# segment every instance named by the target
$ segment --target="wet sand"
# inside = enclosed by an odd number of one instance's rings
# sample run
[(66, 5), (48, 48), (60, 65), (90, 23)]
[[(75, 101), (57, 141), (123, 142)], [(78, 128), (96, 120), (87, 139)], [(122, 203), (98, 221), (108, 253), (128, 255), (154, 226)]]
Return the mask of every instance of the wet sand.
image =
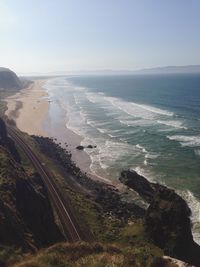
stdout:
[(61, 112), (53, 122), (52, 119), (49, 115), (49, 109), (53, 106), (58, 104), (48, 101), (48, 94), (44, 87), (47, 80), (35, 80), (29, 87), (21, 90), (15, 94), (5, 99), (7, 103), (7, 109), (5, 113), (9, 119), (15, 120), (16, 125), (20, 130), (29, 134), (34, 135), (54, 138), (55, 141), (72, 153), (72, 159), (81, 170), (86, 173), (91, 179), (98, 180), (105, 183), (112, 184), (112, 182), (105, 178), (99, 176), (91, 172), (90, 168), (91, 160), (88, 154), (84, 150), (82, 151), (77, 150), (76, 147), (82, 142), (82, 137), (76, 134), (72, 131), (67, 128), (64, 122), (66, 119), (66, 114)]
[(7, 109), (5, 113), (9, 119), (11, 119), (15, 121), (18, 128), (22, 131), (27, 133), (31, 135), (38, 135), (47, 136), (47, 134), (44, 130), (42, 126), (44, 120), (48, 113), (48, 109), (49, 105), (47, 97), (48, 95), (42, 87), (45, 83), (45, 80), (36, 80), (27, 88), (21, 90), (14, 95), (10, 96), (11, 97), (6, 98), (7, 105)]

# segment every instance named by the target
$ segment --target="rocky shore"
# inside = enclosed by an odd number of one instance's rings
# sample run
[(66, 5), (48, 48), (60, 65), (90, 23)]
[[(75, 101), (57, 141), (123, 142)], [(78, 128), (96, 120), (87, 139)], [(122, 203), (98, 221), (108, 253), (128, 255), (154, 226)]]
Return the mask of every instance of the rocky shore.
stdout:
[(107, 213), (118, 218), (122, 218), (126, 221), (131, 218), (142, 218), (146, 212), (144, 210), (133, 202), (129, 203), (122, 200), (121, 193), (114, 186), (106, 184), (102, 182), (93, 180), (87, 176), (87, 174), (82, 172), (71, 159), (72, 156), (71, 153), (54, 142), (52, 138), (44, 137), (33, 136), (33, 137), (39, 145), (41, 152), (51, 157), (54, 161), (58, 163), (63, 167), (65, 171), (73, 177), (76, 183), (80, 184), (88, 192), (88, 196), (96, 203), (98, 203), (102, 213), (106, 214)]
[(186, 202), (172, 189), (170, 189), (165, 186), (155, 183), (150, 182), (144, 177), (134, 171), (128, 170), (122, 172), (119, 180), (130, 188), (136, 191), (143, 199), (149, 203), (149, 206), (145, 214), (144, 221), (146, 233), (152, 241), (161, 248), (163, 249), (166, 255), (172, 256), (196, 266), (200, 266), (200, 246), (193, 241), (190, 218), (191, 212)]
[[(149, 182), (143, 177), (132, 171), (128, 170), (121, 173), (120, 181), (130, 188), (138, 193), (148, 204), (146, 209), (140, 207), (133, 201), (126, 201), (122, 193), (113, 186), (102, 182), (93, 180), (80, 170), (72, 160), (71, 153), (49, 138), (32, 136), (35, 144), (42, 154), (53, 160), (55, 166), (60, 166), (68, 179), (67, 184), (71, 178), (71, 181), (84, 191), (85, 198), (89, 199), (96, 211), (97, 216), (95, 220), (102, 221), (102, 231), (105, 231), (105, 221), (112, 229), (110, 233), (112, 233), (109, 240), (115, 240), (113, 236), (117, 235), (118, 242), (122, 242), (118, 238), (125, 240), (134, 248), (137, 246), (135, 242), (139, 242), (139, 249), (155, 244), (154, 252), (160, 248), (167, 255), (177, 258), (195, 266), (199, 267), (198, 256), (200, 249), (198, 245), (194, 243), (192, 238), (189, 215), (190, 217), (190, 211), (185, 201), (172, 190), (161, 185)], [(4, 122), (0, 121), (1, 125), (0, 142), (1, 146), (6, 148), (16, 159), (16, 163), (12, 160), (6, 160), (7, 164), (11, 164), (17, 172), (13, 171), (13, 175), (10, 174), (9, 179), (12, 179), (12, 187), (9, 187), (8, 195), (15, 196), (8, 199), (13, 208), (12, 212), (1, 225), (1, 229), (7, 226), (15, 234), (10, 236), (3, 230), (0, 234), (5, 243), (9, 245), (13, 243), (21, 247), (25, 250), (34, 250), (62, 240), (62, 235), (54, 221), (53, 211), (49, 202), (47, 193), (37, 173), (31, 173), (28, 178), (23, 168), (19, 167), (21, 159), (13, 148), (15, 147), (7, 135), (6, 128)], [(164, 266), (170, 261), (160, 257), (153, 259), (154, 265), (149, 266)], [(17, 209), (17, 222), (16, 227), (10, 226), (9, 217), (13, 221), (15, 217), (14, 210)], [(121, 235), (126, 227), (133, 227), (126, 237)], [(6, 206), (1, 202), (1, 209), (4, 214), (7, 214)], [(9, 154), (3, 153), (4, 158), (9, 158)], [(79, 195), (78, 191), (74, 188), (74, 194)], [(4, 182), (2, 189), (5, 195)], [(20, 228), (20, 236), (17, 235), (18, 231)], [(30, 205), (33, 209), (29, 212)], [(137, 241), (141, 234), (141, 240)], [(140, 252), (142, 255), (148, 252)], [(3, 160), (1, 164), (6, 164)], [(90, 213), (89, 205), (87, 208)], [(7, 166), (9, 170), (12, 167)]]
[(129, 202), (124, 201), (120, 192), (115, 187), (90, 179), (86, 173), (82, 173), (81, 171), (71, 159), (71, 155), (67, 150), (60, 147), (59, 144), (54, 143), (52, 139), (48, 138), (34, 136), (35, 141), (36, 140), (40, 147), (41, 152), (51, 157), (61, 165), (65, 171), (71, 174), (76, 182), (88, 191), (88, 197), (94, 201), (98, 205), (97, 208), (103, 216), (106, 215), (113, 216), (125, 222), (139, 218), (143, 220), (147, 238), (164, 251), (166, 255), (177, 258), (188, 263), (196, 266), (200, 266), (199, 260), (200, 248), (193, 240), (192, 233), (191, 234), (190, 210), (186, 202), (173, 190), (159, 184), (149, 182), (146, 178), (131, 170), (122, 171), (119, 180), (129, 188), (137, 192), (144, 201), (148, 203), (148, 208), (145, 210), (134, 203), (134, 200)]

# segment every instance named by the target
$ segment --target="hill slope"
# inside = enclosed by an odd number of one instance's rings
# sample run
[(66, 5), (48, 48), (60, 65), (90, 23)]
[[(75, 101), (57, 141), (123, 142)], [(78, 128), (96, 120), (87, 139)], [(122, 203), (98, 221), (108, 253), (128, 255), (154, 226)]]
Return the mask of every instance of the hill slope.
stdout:
[(59, 241), (63, 240), (62, 236), (57, 226), (54, 221), (54, 217), (50, 202), (47, 193), (41, 180), (37, 173), (26, 172), (20, 163), (20, 157), (14, 144), (7, 135), (6, 128), (4, 123), (0, 118), (0, 245), (7, 246), (13, 246), (17, 248), (20, 248), (24, 251), (36, 250), (41, 247), (49, 245)]
[(8, 68), (4, 68), (0, 67), (0, 88), (3, 89), (18, 89), (22, 88), (22, 83), (15, 73), (9, 69)]

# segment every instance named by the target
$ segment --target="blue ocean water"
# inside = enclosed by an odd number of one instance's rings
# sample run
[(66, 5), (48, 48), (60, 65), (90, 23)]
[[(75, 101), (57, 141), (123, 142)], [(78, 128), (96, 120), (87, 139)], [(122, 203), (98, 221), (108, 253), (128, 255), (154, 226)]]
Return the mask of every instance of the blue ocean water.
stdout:
[(50, 80), (46, 86), (50, 98), (66, 115), (66, 120), (62, 122), (70, 129), (84, 138), (82, 143), (98, 145), (96, 149), (88, 149), (87, 153), (91, 156), (91, 170), (96, 174), (116, 180), (122, 169), (132, 168), (151, 180), (158, 181), (176, 189), (188, 202), (193, 212), (192, 217), (194, 225), (193, 230), (196, 241), (200, 240), (200, 124), (200, 75), (194, 74), (178, 75), (134, 75), (112, 76), (92, 76), (62, 77)]

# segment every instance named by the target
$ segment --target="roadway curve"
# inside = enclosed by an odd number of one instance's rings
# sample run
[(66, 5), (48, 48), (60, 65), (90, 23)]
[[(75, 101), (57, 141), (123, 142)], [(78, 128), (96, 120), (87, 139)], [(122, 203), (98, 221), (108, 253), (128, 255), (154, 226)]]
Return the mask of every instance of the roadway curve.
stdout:
[[(36, 170), (40, 175), (48, 191), (50, 197), (56, 210), (62, 225), (64, 235), (67, 241), (74, 242), (88, 239), (86, 238), (85, 238), (79, 226), (75, 217), (72, 212), (69, 205), (63, 198), (56, 185), (54, 181), (53, 176), (46, 167), (47, 166), (44, 166), (36, 155), (32, 150), (26, 143), (20, 135), (16, 130), (9, 126), (7, 126), (8, 132), (10, 136), (15, 142), (24, 152), (31, 162)], [(91, 238), (88, 237), (90, 240), (91, 242)]]

